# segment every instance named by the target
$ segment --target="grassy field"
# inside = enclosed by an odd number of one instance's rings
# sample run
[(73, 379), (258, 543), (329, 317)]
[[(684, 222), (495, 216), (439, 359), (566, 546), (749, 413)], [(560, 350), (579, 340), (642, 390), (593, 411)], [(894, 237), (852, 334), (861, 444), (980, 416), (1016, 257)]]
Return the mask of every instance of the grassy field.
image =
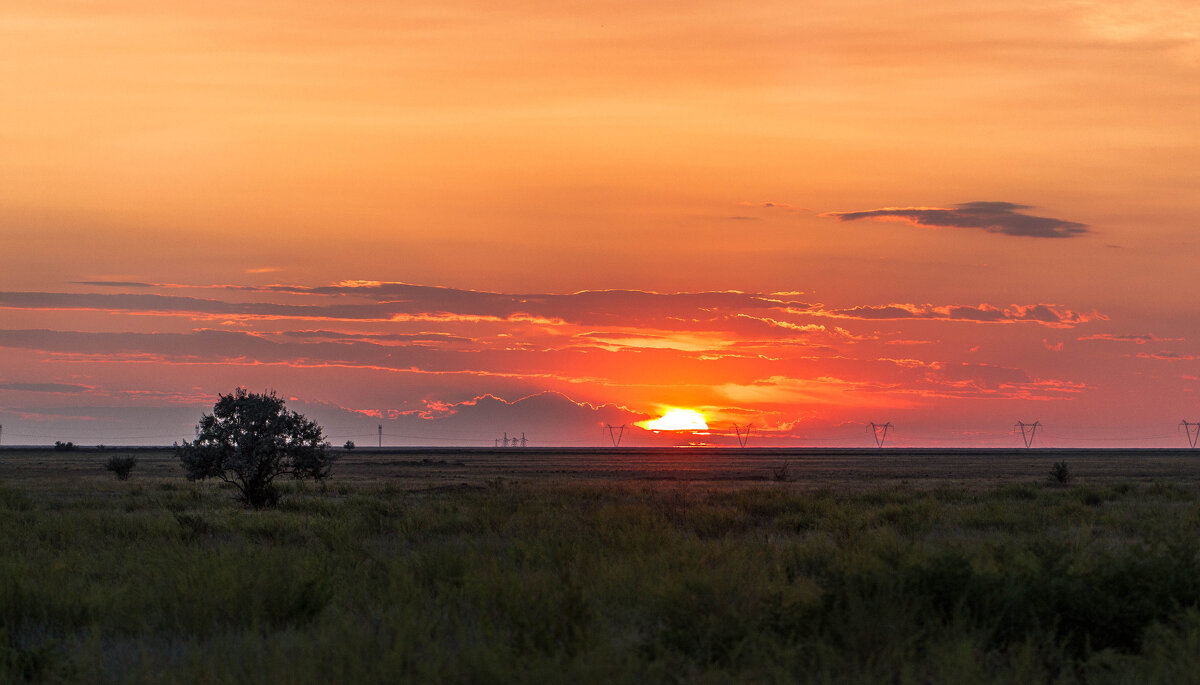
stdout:
[[(1047, 484), (1050, 461), (1029, 454), (1028, 473), (967, 471), (950, 455), (927, 458), (913, 469), (929, 477), (861, 482), (855, 461), (840, 480), (833, 471), (814, 479), (794, 460), (785, 482), (740, 462), (727, 470), (759, 477), (689, 478), (693, 465), (645, 480), (604, 469), (589, 480), (575, 462), (518, 480), (500, 478), (486, 456), (354, 456), (326, 486), (289, 482), (278, 510), (245, 511), (216, 483), (187, 483), (167, 453), (144, 451), (130, 481), (119, 482), (101, 469), (105, 454), (5, 451), (0, 459), (0, 682), (650, 682), (1195, 682), (1200, 670), (1200, 490), (1189, 460), (1134, 464), (1113, 455), (1070, 462), (1077, 480), (1068, 487)], [(879, 471), (903, 475), (894, 462)]]

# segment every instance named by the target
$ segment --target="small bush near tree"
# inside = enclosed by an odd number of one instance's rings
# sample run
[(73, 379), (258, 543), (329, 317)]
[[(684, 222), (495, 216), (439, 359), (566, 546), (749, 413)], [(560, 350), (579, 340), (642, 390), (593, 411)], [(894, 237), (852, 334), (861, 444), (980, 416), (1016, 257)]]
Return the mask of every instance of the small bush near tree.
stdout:
[(104, 463), (104, 468), (113, 473), (120, 481), (128, 480), (137, 462), (136, 457), (129, 455), (113, 455)]
[(776, 468), (772, 468), (772, 479), (779, 482), (785, 482), (790, 480), (789, 466), (789, 462), (785, 462), (782, 466)]
[(1069, 468), (1065, 461), (1060, 461), (1054, 463), (1050, 472), (1050, 481), (1059, 485), (1065, 485), (1069, 484), (1072, 478)]
[(322, 427), (298, 413), (286, 409), (284, 400), (271, 393), (248, 393), (245, 388), (237, 388), (233, 393), (219, 396), (212, 414), (204, 414), (196, 428), (197, 436), (193, 442), (184, 441), (176, 450), (189, 480), (216, 478), (238, 487), (240, 501), (255, 508), (273, 506), (278, 503), (279, 492), (272, 482), (279, 476), (287, 475), (297, 479), (312, 478), (319, 481), (329, 476), (336, 454), (328, 453)]

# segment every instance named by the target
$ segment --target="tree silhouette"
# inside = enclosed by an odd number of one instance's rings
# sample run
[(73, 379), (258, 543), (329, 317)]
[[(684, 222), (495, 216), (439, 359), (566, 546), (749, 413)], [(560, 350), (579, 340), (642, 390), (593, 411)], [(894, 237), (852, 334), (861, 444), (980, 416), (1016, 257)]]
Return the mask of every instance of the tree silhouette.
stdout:
[(336, 455), (325, 451), (328, 446), (320, 426), (297, 412), (287, 410), (284, 401), (271, 392), (262, 394), (250, 393), (239, 387), (231, 394), (219, 396), (212, 414), (203, 414), (196, 428), (197, 437), (193, 442), (184, 441), (177, 451), (189, 480), (216, 478), (236, 486), (240, 492), (239, 500), (255, 508), (276, 505), (280, 493), (272, 483), (280, 475), (290, 475), (296, 479), (309, 478), (320, 480), (329, 476)]

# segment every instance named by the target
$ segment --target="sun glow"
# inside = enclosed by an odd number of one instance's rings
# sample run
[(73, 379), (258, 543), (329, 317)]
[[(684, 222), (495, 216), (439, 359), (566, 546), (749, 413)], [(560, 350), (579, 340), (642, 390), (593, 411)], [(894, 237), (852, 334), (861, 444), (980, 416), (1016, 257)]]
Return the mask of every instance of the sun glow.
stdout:
[(700, 412), (690, 409), (668, 408), (660, 418), (636, 423), (641, 427), (650, 430), (707, 430), (708, 428), (705, 418)]

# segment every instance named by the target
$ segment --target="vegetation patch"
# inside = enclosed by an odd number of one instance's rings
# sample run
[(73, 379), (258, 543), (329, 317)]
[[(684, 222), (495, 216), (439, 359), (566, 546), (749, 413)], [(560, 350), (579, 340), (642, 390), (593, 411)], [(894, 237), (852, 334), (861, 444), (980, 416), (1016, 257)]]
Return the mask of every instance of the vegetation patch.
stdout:
[(895, 486), (859, 492), (805, 492), (790, 484), (710, 490), (614, 483), (580, 485), (508, 482), (420, 491), (365, 485), (289, 485), (283, 506), (246, 510), (215, 484), (146, 483), (145, 489), (125, 490), (97, 474), (88, 489), (66, 479), (34, 490), (0, 488), (0, 682), (375, 682), (414, 681), (595, 682), (1112, 682), (1185, 680), (1200, 664), (1200, 492), (1194, 484), (1134, 483), (1057, 489), (1033, 483), (918, 490)]

